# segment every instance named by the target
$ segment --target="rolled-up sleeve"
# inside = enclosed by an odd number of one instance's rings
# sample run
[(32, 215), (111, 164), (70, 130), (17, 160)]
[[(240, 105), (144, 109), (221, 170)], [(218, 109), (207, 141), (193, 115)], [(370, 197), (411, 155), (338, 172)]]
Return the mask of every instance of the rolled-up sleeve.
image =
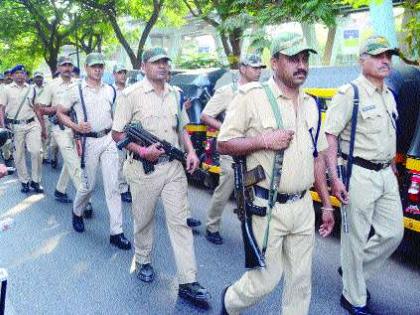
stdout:
[(349, 92), (346, 93), (339, 91), (333, 98), (330, 105), (327, 110), (325, 124), (325, 133), (331, 134), (337, 136), (344, 130), (351, 118), (352, 110), (353, 107), (352, 102), (352, 95), (349, 95)]
[(126, 95), (121, 95), (117, 98), (112, 129), (115, 131), (119, 132), (123, 132), (126, 125), (131, 122), (133, 116), (133, 112), (132, 108), (131, 103)]
[(245, 136), (249, 118), (249, 111), (248, 109), (249, 105), (246, 98), (245, 94), (240, 93), (242, 94), (238, 94), (228, 106), (225, 119), (221, 127), (218, 137), (218, 141), (228, 141), (232, 139), (243, 137)]

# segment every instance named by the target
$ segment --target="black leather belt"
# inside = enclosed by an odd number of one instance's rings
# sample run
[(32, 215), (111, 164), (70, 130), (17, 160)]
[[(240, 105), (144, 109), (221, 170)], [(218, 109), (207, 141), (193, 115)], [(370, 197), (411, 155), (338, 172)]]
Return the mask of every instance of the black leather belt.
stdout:
[[(383, 163), (375, 163), (359, 157), (354, 157), (353, 159), (353, 163), (363, 168), (369, 169), (370, 170), (379, 171), (384, 169), (390, 166), (391, 164), (391, 162)], [(343, 158), (346, 160), (348, 159), (348, 155), (343, 153), (342, 154)]]
[[(167, 162), (170, 161), (170, 157), (167, 155), (163, 155), (159, 156), (158, 160), (154, 163), (152, 164), (162, 164)], [(134, 154), (133, 157), (134, 160), (142, 161), (142, 159), (136, 154)]]
[(111, 130), (111, 128), (107, 128), (107, 129), (102, 130), (98, 132), (90, 132), (82, 135), (86, 137), (99, 138), (106, 136)]
[[(277, 196), (277, 202), (282, 204), (294, 202), (301, 199), (305, 194), (307, 190), (305, 190), (294, 194), (278, 193)], [(268, 200), (269, 192), (269, 190), (261, 187), (259, 186), (254, 186), (254, 190), (255, 196), (256, 196), (263, 199)]]
[(28, 124), (34, 121), (35, 120), (33, 116), (32, 118), (25, 120), (18, 120), (14, 119), (6, 118), (6, 123), (15, 124)]

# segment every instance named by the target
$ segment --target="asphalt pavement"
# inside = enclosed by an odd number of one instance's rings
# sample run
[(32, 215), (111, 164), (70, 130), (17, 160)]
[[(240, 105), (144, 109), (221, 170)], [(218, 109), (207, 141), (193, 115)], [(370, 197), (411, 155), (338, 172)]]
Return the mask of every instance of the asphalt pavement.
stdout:
[[(73, 231), (71, 223), (71, 204), (60, 204), (54, 200), (53, 193), (60, 169), (52, 170), (49, 165), (45, 165), (43, 182), (46, 193), (38, 195), (25, 195), (20, 192), (20, 185), (15, 175), (0, 179), (0, 220), (11, 216), (14, 220), (11, 230), (0, 232), (0, 268), (6, 268), (9, 273), (6, 306), (6, 314), (206, 314), (220, 314), (220, 293), (225, 286), (239, 278), (244, 273), (242, 244), (239, 221), (232, 212), (234, 204), (230, 203), (224, 212), (221, 232), (225, 242), (220, 246), (213, 245), (204, 238), (204, 227), (200, 227), (194, 237), (199, 282), (208, 288), (212, 296), (210, 310), (200, 310), (178, 298), (175, 262), (169, 240), (163, 208), (160, 202), (156, 210), (153, 263), (157, 276), (152, 284), (141, 283), (130, 270), (134, 251), (121, 251), (109, 245), (108, 215), (101, 180), (99, 180), (93, 199), (94, 217), (85, 221), (86, 230), (82, 235)], [(403, 315), (420, 315), (420, 265), (397, 254), (390, 259), (376, 276), (367, 283), (372, 296), (371, 304), (376, 314)], [(310, 314), (346, 314), (340, 306), (341, 282), (337, 272), (339, 264), (339, 238), (335, 236), (324, 239), (317, 235), (313, 263), (313, 284)], [(192, 213), (204, 223), (212, 192), (196, 185), (190, 185), (189, 196)], [(249, 310), (244, 314), (280, 314), (282, 284), (260, 303)], [(124, 204), (124, 230), (127, 237), (132, 241), (132, 224), (130, 204)], [(69, 195), (74, 199), (74, 189), (70, 188)]]

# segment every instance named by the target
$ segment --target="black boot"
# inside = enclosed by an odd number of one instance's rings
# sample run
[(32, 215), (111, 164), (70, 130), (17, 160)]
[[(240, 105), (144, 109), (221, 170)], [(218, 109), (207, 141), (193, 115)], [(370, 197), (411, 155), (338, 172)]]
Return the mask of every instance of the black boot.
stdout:
[(21, 183), (22, 189), (21, 187), (21, 192), (24, 193), (28, 193), (30, 192), (29, 183)]
[(80, 233), (84, 232), (84, 223), (83, 218), (82, 216), (78, 216), (73, 213), (72, 214), (72, 222), (73, 228), (75, 231)]
[(33, 181), (32, 180), (30, 184), (31, 188), (33, 188), (36, 193), (44, 193), (44, 189), (43, 188), (40, 184)]
[(150, 263), (144, 264), (140, 264), (136, 263), (136, 268), (137, 278), (144, 282), (150, 283), (151, 282), (154, 280), (154, 274), (155, 276), (154, 270), (151, 264)]
[(65, 193), (60, 192), (56, 189), (54, 193), (55, 199), (57, 201), (63, 203), (71, 203), (72, 201), (73, 200), (69, 199), (68, 195)]
[(341, 294), (340, 302), (341, 306), (349, 312), (349, 314), (354, 315), (373, 315), (373, 314), (369, 309), (367, 306), (363, 306), (359, 307), (353, 305), (342, 295)]
[(131, 249), (131, 244), (125, 237), (123, 233), (121, 233), (119, 234), (110, 236), (110, 243), (120, 249), (127, 250)]
[(219, 245), (223, 244), (223, 238), (221, 237), (219, 232), (217, 231), (213, 233), (209, 232), (211, 231), (206, 230), (206, 236), (205, 236), (208, 241), (214, 244)]
[(87, 219), (88, 219), (92, 218), (93, 214), (93, 210), (91, 202), (89, 202), (85, 208), (83, 213), (83, 217)]
[(201, 225), (201, 221), (197, 219), (190, 217), (191, 218), (187, 218), (187, 225), (192, 228), (197, 227)]
[(209, 303), (210, 295), (208, 291), (208, 290), (203, 287), (197, 282), (192, 282), (194, 283), (180, 284), (179, 286), (179, 290), (178, 295), (182, 298), (183, 298), (195, 305), (202, 308), (207, 308), (209, 307)]

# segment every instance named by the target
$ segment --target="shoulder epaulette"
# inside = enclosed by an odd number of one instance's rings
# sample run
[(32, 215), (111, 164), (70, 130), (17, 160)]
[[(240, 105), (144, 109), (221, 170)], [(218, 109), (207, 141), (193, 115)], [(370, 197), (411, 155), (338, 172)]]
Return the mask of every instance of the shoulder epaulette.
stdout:
[(352, 87), (350, 83), (344, 85), (340, 87), (339, 86), (338, 93), (343, 95), (347, 94), (347, 93), (351, 88), (352, 90)]
[(243, 94), (247, 94), (248, 93), (252, 90), (257, 89), (261, 89), (262, 87), (261, 83), (259, 82), (251, 82), (240, 86), (239, 89), (239, 93)]
[(122, 95), (127, 96), (136, 90), (139, 90), (137, 89), (142, 88), (142, 81), (139, 81), (127, 87), (122, 91)]

